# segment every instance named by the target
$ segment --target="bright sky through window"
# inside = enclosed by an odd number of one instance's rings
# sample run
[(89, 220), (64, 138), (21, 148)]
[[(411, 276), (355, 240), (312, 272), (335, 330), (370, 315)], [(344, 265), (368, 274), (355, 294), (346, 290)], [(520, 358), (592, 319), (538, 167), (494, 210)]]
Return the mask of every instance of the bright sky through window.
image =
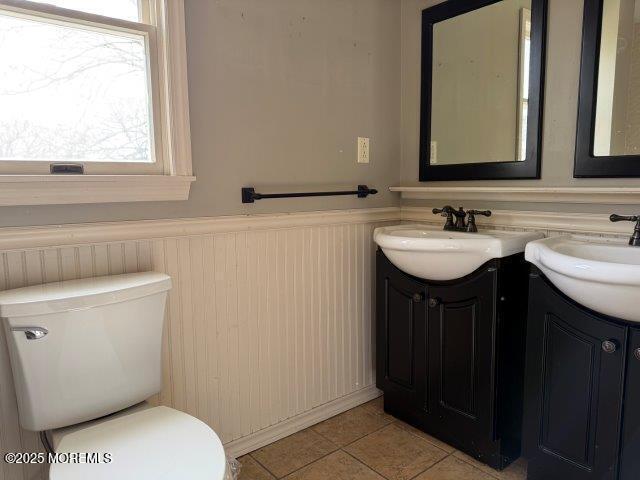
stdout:
[[(145, 36), (100, 29), (85, 28), (71, 23), (50, 22), (39, 17), (17, 16), (0, 11), (0, 160), (82, 161), (91, 162), (153, 162), (152, 130), (147, 51)], [(138, 0), (52, 0), (47, 2), (61, 7), (78, 9), (131, 20), (138, 20)]]
[(47, 4), (69, 9), (127, 20), (137, 22), (141, 18), (139, 0), (30, 0), (38, 3)]

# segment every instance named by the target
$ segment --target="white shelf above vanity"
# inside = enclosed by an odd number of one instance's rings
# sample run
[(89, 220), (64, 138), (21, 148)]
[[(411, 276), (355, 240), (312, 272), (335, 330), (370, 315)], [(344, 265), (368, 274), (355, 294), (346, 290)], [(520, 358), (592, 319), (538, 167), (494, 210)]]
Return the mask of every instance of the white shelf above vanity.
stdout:
[(543, 203), (600, 204), (613, 204), (617, 205), (640, 204), (640, 187), (543, 187), (479, 186), (394, 186), (389, 189), (393, 192), (400, 192), (403, 199), (443, 199), (501, 201)]

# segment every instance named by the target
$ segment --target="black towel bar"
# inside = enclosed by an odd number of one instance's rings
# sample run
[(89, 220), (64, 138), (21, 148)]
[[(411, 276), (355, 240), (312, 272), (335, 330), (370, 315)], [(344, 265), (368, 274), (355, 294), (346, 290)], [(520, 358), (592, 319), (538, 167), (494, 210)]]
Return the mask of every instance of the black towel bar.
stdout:
[(369, 195), (374, 195), (379, 192), (375, 189), (371, 189), (365, 185), (358, 185), (358, 189), (354, 191), (317, 192), (280, 193), (266, 194), (257, 193), (253, 187), (248, 187), (242, 188), (242, 203), (253, 203), (257, 200), (275, 198), (309, 197), (328, 196), (333, 196), (356, 195), (360, 198), (365, 198)]

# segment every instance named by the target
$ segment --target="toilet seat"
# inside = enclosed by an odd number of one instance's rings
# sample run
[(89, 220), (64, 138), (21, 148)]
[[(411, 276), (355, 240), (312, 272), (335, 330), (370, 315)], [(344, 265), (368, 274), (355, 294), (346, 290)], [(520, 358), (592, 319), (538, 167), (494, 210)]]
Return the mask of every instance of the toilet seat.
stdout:
[(55, 463), (50, 466), (49, 480), (84, 480), (88, 478), (99, 480), (115, 479), (130, 480), (167, 480), (171, 479), (198, 480), (221, 480), (225, 477), (226, 459), (221, 442), (215, 432), (201, 421), (185, 413), (164, 406), (156, 407), (142, 405), (99, 420), (57, 430), (51, 433), (52, 446), (56, 454), (84, 453), (111, 454), (111, 463), (90, 464), (86, 463)]

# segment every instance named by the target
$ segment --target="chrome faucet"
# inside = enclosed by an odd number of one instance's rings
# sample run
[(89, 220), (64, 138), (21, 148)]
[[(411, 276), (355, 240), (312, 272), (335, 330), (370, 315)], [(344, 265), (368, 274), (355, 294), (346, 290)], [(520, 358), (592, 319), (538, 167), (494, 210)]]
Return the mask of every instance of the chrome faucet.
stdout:
[(629, 245), (638, 247), (640, 244), (640, 215), (632, 216), (621, 216), (613, 213), (610, 217), (610, 221), (612, 222), (627, 221), (636, 222), (635, 228), (633, 233), (629, 241)]
[[(446, 221), (443, 230), (448, 231), (457, 231), (473, 233), (478, 231), (475, 221), (475, 215), (491, 216), (491, 211), (487, 210), (483, 211), (475, 210), (464, 211), (463, 206), (456, 210), (451, 205), (447, 205), (440, 209), (435, 208), (431, 211), (435, 214), (439, 214), (444, 217), (446, 217)], [(468, 222), (464, 221), (468, 214)], [(453, 219), (454, 215), (456, 217), (455, 224)]]

